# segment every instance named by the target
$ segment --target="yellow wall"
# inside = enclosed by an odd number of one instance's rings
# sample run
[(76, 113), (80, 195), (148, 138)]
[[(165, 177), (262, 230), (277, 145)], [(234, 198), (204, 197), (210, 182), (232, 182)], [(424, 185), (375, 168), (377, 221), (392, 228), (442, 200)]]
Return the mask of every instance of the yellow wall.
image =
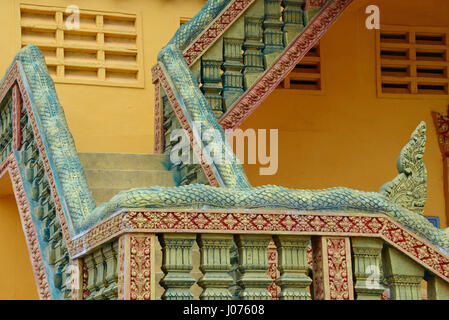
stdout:
[(15, 199), (12, 193), (12, 188), (8, 173), (6, 173), (0, 180), (0, 244), (1, 242), (0, 251), (0, 299), (38, 299), (38, 296), (24, 235)]
[(153, 153), (154, 101), (154, 88), (151, 82), (151, 68), (156, 62), (157, 53), (171, 38), (179, 26), (181, 17), (193, 17), (201, 8), (205, 4), (205, 0), (129, 0), (125, 1), (109, 0), (98, 1), (86, 0), (32, 0), (28, 1), (8, 0), (2, 0), (0, 6), (0, 19), (2, 27), (0, 31), (0, 36), (3, 43), (0, 50), (0, 67), (1, 73), (8, 67), (19, 48), (18, 38), (20, 29), (18, 15), (19, 3), (34, 4), (64, 7), (75, 4), (81, 9), (140, 14), (142, 19), (142, 25), (144, 72), (145, 88), (126, 88), (91, 85), (56, 84), (56, 89), (65, 111), (69, 126), (74, 137), (78, 152), (114, 152)]
[(259, 176), (257, 165), (246, 165), (245, 168), (253, 185), (276, 184), (294, 188), (323, 188), (341, 186), (376, 192), (382, 184), (393, 179), (397, 175), (396, 160), (402, 147), (407, 143), (411, 133), (422, 119), (427, 122), (427, 147), (424, 159), (428, 170), (428, 199), (425, 209), (425, 215), (440, 216), (442, 227), (447, 225), (444, 208), (442, 160), (430, 111), (445, 112), (449, 103), (449, 98), (431, 99), (397, 99), (377, 98), (376, 79), (375, 31), (365, 29), (365, 7), (374, 4), (380, 7), (381, 24), (436, 26), (449, 27), (449, 2), (444, 0), (367, 0), (355, 1), (325, 35), (321, 42), (323, 67), (322, 72), (324, 91), (322, 95), (295, 94), (292, 90), (277, 90), (242, 124), (241, 129), (254, 128), (279, 129), (279, 170), (275, 176)]

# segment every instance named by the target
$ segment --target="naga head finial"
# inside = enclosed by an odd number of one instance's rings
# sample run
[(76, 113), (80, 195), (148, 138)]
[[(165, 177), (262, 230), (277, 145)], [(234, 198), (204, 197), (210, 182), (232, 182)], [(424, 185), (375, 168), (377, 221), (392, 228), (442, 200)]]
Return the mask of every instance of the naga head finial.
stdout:
[(422, 215), (427, 197), (427, 173), (423, 158), (426, 140), (426, 124), (423, 120), (414, 131), (411, 136), (410, 140), (401, 151), (397, 163), (397, 167), (399, 174), (394, 180), (383, 185), (379, 192), (391, 201), (398, 205)]

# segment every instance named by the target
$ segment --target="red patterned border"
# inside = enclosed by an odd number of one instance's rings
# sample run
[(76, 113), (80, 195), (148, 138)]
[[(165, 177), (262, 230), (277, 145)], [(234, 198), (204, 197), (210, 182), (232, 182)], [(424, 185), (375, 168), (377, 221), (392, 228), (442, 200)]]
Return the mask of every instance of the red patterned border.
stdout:
[(183, 112), (175, 95), (161, 67), (159, 67), (157, 72), (159, 75), (159, 79), (162, 86), (168, 98), (180, 124), (183, 129), (187, 132), (193, 151), (198, 159), (203, 170), (211, 186), (219, 186), (219, 183), (213, 171), (211, 166), (208, 162), (203, 155), (202, 148), (200, 147), (201, 143), (196, 140), (193, 134), (193, 131), (186, 117)]
[(428, 241), (414, 234), (389, 218), (381, 214), (304, 212), (295, 211), (250, 210), (241, 212), (221, 210), (174, 210), (160, 209), (142, 210), (125, 210), (99, 224), (73, 240), (75, 250), (82, 247), (82, 251), (73, 253), (75, 257), (85, 254), (99, 245), (121, 234), (132, 232), (166, 233), (173, 232), (197, 233), (268, 234), (285, 234), (333, 236), (346, 236), (379, 237), (434, 273), (449, 282), (449, 257)]
[(158, 79), (154, 84), (155, 88), (155, 98), (154, 121), (154, 152), (158, 154), (162, 153), (164, 145), (163, 142), (164, 137), (163, 124), (163, 111), (161, 102), (160, 89), (160, 84)]
[(22, 101), (18, 86), (15, 82), (12, 88), (12, 102), (13, 124), (13, 149), (18, 150), (21, 148), (22, 139), (21, 120), (22, 112), (21, 114), (22, 106)]
[(235, 129), (244, 121), (281, 82), (295, 66), (298, 62), (315, 44), (322, 37), (337, 18), (342, 14), (345, 9), (353, 0), (335, 0), (329, 2), (305, 28), (303, 32), (286, 48), (280, 56), (264, 74), (261, 78), (252, 85), (219, 120), (220, 125), (225, 129)]
[(187, 48), (184, 52), (184, 56), (186, 61), (189, 66), (193, 65), (203, 53), (215, 43), (220, 37), (233, 23), (255, 0), (235, 0), (218, 16), (214, 20)]
[(52, 299), (51, 293), (42, 256), (42, 254), (37, 237), (36, 230), (31, 215), (30, 207), (27, 198), (21, 178), (18, 164), (14, 156), (10, 154), (5, 162), (7, 162), (7, 169), (9, 173), (20, 216), (21, 222), (24, 232), (33, 272), (40, 299), (45, 300)]

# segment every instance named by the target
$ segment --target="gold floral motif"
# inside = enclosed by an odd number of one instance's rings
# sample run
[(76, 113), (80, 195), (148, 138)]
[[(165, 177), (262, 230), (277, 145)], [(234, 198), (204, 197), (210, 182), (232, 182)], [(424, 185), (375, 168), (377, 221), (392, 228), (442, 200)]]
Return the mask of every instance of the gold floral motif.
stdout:
[[(167, 232), (172, 232), (181, 230), (196, 233), (202, 232), (247, 233), (256, 233), (265, 232), (273, 234), (287, 231), (293, 234), (316, 234), (341, 236), (368, 235), (381, 238), (389, 243), (439, 276), (449, 281), (449, 258), (442, 253), (427, 241), (421, 240), (415, 235), (387, 217), (382, 217), (364, 214), (351, 214), (343, 217), (339, 214), (319, 213), (307, 213), (291, 211), (278, 211), (258, 213), (256, 210), (240, 212), (232, 212), (208, 210), (193, 210), (167, 211), (163, 209), (144, 209), (124, 211), (102, 222), (74, 240), (76, 252), (73, 257), (77, 257), (110, 239), (126, 232), (146, 232), (150, 233)], [(423, 245), (426, 247), (432, 259), (421, 257), (414, 247)], [(401, 230), (404, 241), (400, 241), (400, 237), (392, 236), (391, 230)], [(202, 220), (201, 216), (211, 221), (207, 224), (201, 225), (195, 223), (195, 219)], [(266, 221), (259, 225), (261, 229), (254, 226), (250, 221), (262, 221)], [(329, 221), (334, 221), (331, 228), (327, 227)], [(102, 224), (108, 224), (108, 228), (102, 228)], [(167, 226), (166, 221), (170, 222), (172, 227)], [(291, 223), (286, 221), (297, 222), (290, 227)]]
[(227, 215), (226, 219), (222, 221), (228, 226), (231, 230), (235, 225), (239, 223), (240, 222), (236, 219), (234, 217), (232, 214), (228, 214), (230, 215)]
[(351, 297), (352, 285), (349, 287), (349, 276), (350, 270), (348, 270), (348, 258), (346, 255), (346, 243), (347, 239), (343, 238), (328, 238), (327, 241), (328, 270), (329, 276), (330, 300), (349, 300)]
[(267, 255), (268, 253), (268, 263), (269, 267), (267, 271), (267, 275), (273, 280), (271, 284), (266, 289), (270, 292), (272, 296), (272, 300), (278, 300), (279, 292), (280, 294), (281, 289), (276, 283), (275, 281), (279, 278), (280, 273), (278, 269), (278, 257), (277, 248), (273, 240), (271, 240), (268, 246)]
[(150, 300), (151, 296), (151, 238), (148, 236), (130, 236), (130, 271), (129, 269), (130, 277), (130, 300)]
[(349, 254), (350, 254), (350, 247), (349, 238), (337, 237), (312, 237), (312, 265), (314, 273), (314, 299), (319, 300), (351, 300), (354, 298), (352, 281), (352, 273)]

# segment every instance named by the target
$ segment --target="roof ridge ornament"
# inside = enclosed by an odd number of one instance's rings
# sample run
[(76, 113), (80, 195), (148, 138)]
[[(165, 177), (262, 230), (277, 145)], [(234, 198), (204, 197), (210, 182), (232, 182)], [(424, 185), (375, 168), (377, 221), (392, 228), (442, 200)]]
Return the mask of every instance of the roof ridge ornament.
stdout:
[(423, 157), (425, 149), (426, 139), (426, 124), (423, 120), (411, 135), (410, 140), (401, 151), (397, 163), (397, 167), (399, 175), (390, 182), (386, 183), (380, 188), (379, 192), (392, 202), (398, 205), (421, 215), (423, 215), (427, 196), (427, 172)]

